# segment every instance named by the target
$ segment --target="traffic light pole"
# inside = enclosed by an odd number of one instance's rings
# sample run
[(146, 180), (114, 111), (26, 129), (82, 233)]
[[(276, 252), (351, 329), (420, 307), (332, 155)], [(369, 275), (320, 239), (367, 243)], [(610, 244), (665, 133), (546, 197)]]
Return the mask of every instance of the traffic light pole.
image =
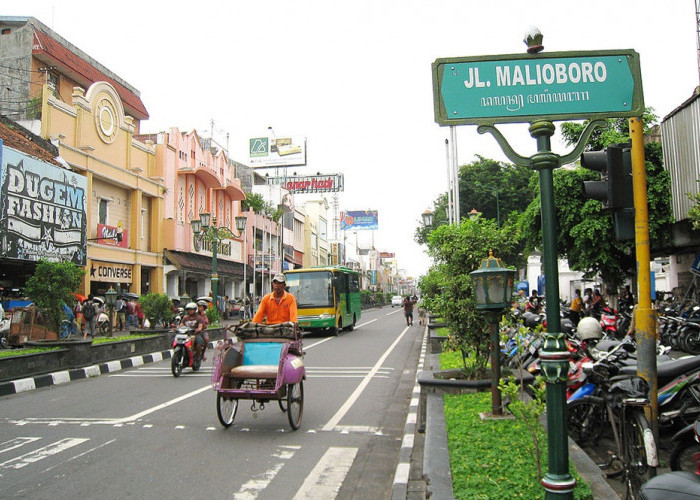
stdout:
[(630, 137), (632, 144), (632, 178), (634, 194), (635, 222), (635, 241), (637, 268), (638, 292), (638, 303), (635, 313), (635, 334), (638, 347), (638, 358), (637, 373), (648, 382), (650, 389), (651, 413), (649, 420), (651, 424), (654, 435), (658, 443), (658, 386), (656, 356), (656, 315), (651, 304), (650, 248), (646, 174), (643, 138), (643, 124), (641, 118), (629, 118)]

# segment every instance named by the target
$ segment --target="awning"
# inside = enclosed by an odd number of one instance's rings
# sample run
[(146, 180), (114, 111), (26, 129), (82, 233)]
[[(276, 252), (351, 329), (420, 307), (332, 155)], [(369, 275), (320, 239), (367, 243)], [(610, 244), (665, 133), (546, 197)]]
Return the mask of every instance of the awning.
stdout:
[[(212, 269), (213, 265), (211, 257), (201, 255), (193, 253), (170, 250), (163, 250), (166, 260), (180, 270), (207, 275), (208, 276), (212, 274)], [(217, 261), (217, 271), (220, 276), (225, 276), (243, 279), (244, 267), (242, 263), (234, 262), (218, 258)], [(246, 271), (248, 276), (252, 276), (252, 270), (249, 266)]]

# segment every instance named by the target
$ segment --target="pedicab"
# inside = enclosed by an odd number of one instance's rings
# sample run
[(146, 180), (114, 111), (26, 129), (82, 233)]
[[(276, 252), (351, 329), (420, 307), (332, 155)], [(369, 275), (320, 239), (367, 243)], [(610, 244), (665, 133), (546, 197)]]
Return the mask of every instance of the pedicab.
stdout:
[(224, 338), (217, 348), (213, 361), (212, 385), (217, 394), (217, 413), (220, 423), (227, 428), (233, 424), (238, 408), (239, 400), (252, 400), (251, 412), (263, 410), (270, 401), (276, 400), (280, 409), (286, 413), (292, 430), (297, 430), (301, 424), (304, 400), (303, 382), (306, 378), (301, 334), (296, 324), (291, 322), (272, 325), (259, 324), (248, 322), (228, 328)]

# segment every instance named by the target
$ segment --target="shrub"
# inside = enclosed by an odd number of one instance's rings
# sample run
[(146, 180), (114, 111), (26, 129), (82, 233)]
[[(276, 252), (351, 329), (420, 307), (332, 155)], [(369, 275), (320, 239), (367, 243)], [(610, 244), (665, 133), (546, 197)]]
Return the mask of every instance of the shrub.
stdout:
[(172, 310), (172, 304), (167, 294), (151, 292), (144, 296), (140, 297), (139, 302), (145, 317), (148, 318), (152, 329), (158, 324), (161, 324), (165, 326), (169, 325), (174, 317)]

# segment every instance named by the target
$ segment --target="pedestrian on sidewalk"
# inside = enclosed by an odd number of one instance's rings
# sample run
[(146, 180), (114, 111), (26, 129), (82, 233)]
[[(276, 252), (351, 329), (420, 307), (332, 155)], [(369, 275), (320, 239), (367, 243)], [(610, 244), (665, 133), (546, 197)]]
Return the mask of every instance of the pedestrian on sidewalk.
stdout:
[(404, 310), (404, 314), (406, 318), (407, 326), (413, 326), (413, 310), (414, 304), (409, 295), (406, 295), (403, 301), (402, 305)]

